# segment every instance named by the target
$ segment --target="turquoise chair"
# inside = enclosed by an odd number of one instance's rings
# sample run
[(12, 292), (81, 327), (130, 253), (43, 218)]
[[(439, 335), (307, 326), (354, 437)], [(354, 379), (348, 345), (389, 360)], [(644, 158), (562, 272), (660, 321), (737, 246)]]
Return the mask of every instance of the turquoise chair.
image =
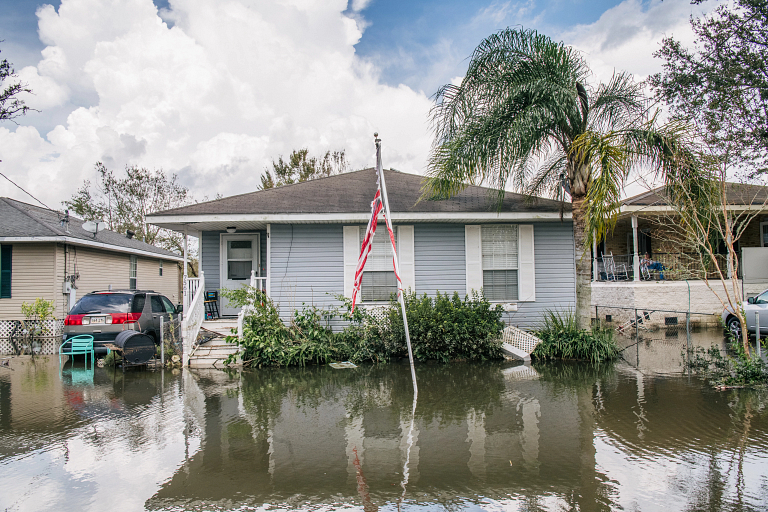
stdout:
[[(59, 349), (59, 361), (61, 366), (61, 355), (65, 355), (72, 356), (81, 354), (85, 355), (86, 369), (88, 364), (88, 355), (90, 352), (92, 365), (95, 365), (95, 354), (93, 344), (94, 338), (90, 335), (79, 335), (69, 339), (62, 344)], [(70, 348), (66, 352), (63, 346), (70, 342)]]

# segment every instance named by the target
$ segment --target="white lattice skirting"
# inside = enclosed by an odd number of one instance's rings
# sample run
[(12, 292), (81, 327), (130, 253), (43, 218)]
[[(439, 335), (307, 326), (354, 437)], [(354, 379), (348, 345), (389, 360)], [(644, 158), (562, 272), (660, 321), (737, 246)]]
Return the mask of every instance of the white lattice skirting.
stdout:
[(537, 337), (527, 332), (513, 326), (507, 326), (502, 332), (502, 341), (509, 344), (522, 351), (530, 355), (538, 344), (542, 341)]
[[(51, 320), (46, 322), (46, 326), (50, 335), (40, 337), (34, 340), (34, 345), (37, 353), (44, 354), (56, 354), (59, 346), (61, 337), (63, 330), (63, 320)], [(15, 353), (9, 337), (16, 325), (16, 321), (0, 320), (0, 354), (6, 355)]]

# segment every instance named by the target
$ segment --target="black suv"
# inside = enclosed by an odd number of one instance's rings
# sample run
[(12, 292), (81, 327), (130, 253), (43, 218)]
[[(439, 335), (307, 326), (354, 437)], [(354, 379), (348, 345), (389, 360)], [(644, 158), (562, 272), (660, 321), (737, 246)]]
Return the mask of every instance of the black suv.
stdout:
[(65, 319), (62, 342), (66, 342), (69, 338), (83, 334), (93, 335), (94, 339), (94, 349), (97, 354), (104, 354), (108, 349), (102, 345), (114, 341), (118, 333), (125, 330), (135, 330), (150, 335), (158, 345), (160, 338), (160, 317), (166, 322), (176, 319), (181, 308), (174, 306), (168, 298), (151, 290), (111, 290), (92, 292), (80, 298)]

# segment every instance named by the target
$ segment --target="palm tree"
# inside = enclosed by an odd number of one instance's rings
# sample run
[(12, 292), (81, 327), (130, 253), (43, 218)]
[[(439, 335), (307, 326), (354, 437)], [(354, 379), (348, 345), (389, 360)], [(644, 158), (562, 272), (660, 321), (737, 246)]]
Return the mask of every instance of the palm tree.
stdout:
[(610, 81), (593, 88), (587, 82), (591, 72), (579, 52), (534, 31), (508, 28), (485, 39), (472, 54), (466, 75), (460, 85), (447, 84), (438, 90), (431, 115), (435, 136), (424, 188), (424, 197), (439, 198), (454, 196), (469, 184), (485, 183), (498, 190), (500, 200), (507, 185), (532, 196), (548, 195), (565, 201), (567, 188), (571, 199), (576, 253), (577, 285), (577, 316), (582, 327), (588, 325), (591, 299), (591, 264), (585, 252), (594, 240), (599, 240), (614, 226), (619, 210), (621, 193), (632, 169), (637, 165), (672, 183), (690, 171), (690, 140), (684, 127), (678, 124), (658, 125), (655, 114), (651, 113), (641, 87), (627, 73), (615, 73)]

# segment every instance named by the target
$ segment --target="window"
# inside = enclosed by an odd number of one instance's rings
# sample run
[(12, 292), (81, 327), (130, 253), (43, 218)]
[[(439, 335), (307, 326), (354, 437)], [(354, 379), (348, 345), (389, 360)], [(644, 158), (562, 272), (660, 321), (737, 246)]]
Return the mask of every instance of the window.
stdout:
[[(380, 301), (388, 301), (391, 294), (397, 293), (397, 282), (394, 271), (391, 244), (385, 224), (379, 224), (377, 228), (377, 232), (373, 239), (372, 248), (365, 266), (361, 287), (361, 298), (363, 302)], [(365, 234), (366, 226), (360, 226), (359, 231), (359, 242), (361, 247)], [(398, 231), (395, 227), (396, 246), (399, 246)]]
[(11, 298), (12, 284), (12, 245), (0, 245), (0, 298)]
[(159, 276), (163, 276), (163, 260), (159, 261)]
[(501, 301), (518, 300), (518, 225), (483, 225), (481, 229), (482, 262), (483, 280), (483, 292), (486, 298), (491, 301)]
[(159, 295), (151, 295), (150, 297), (151, 305), (151, 309), (152, 313), (165, 313), (165, 308), (161, 299)]
[(133, 313), (143, 313), (144, 308), (146, 300), (146, 296), (143, 294), (136, 294), (134, 297), (132, 306), (131, 311)]
[(130, 261), (129, 284), (129, 289), (133, 290), (137, 289), (137, 256), (130, 256)]
[(160, 296), (162, 300), (166, 312), (172, 314), (176, 312), (176, 309), (169, 299), (164, 296)]
[(760, 225), (760, 230), (761, 246), (764, 247), (768, 247), (768, 222), (761, 222)]
[(79, 315), (95, 313), (128, 313), (132, 295), (125, 293), (97, 293), (83, 296), (75, 305), (68, 314), (75, 315)]
[(253, 268), (253, 261), (252, 240), (227, 240), (227, 280), (246, 280), (250, 279), (251, 272)]

